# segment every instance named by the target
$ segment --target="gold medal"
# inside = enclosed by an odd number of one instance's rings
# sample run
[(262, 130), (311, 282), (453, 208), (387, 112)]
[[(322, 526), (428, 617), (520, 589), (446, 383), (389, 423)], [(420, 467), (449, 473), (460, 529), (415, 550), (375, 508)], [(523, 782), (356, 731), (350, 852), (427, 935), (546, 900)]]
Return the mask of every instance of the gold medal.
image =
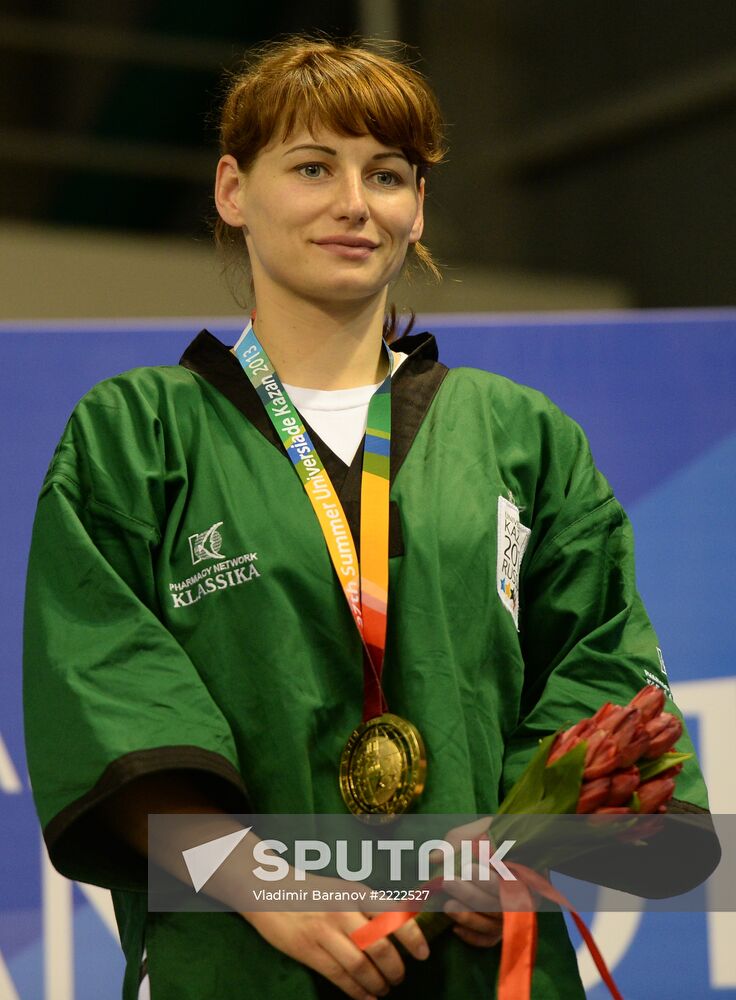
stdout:
[(342, 796), (349, 810), (356, 815), (394, 814), (405, 812), (424, 789), (426, 774), (426, 752), (421, 735), (413, 724), (391, 713), (385, 713), (360, 724), (349, 737), (340, 759), (340, 787)]

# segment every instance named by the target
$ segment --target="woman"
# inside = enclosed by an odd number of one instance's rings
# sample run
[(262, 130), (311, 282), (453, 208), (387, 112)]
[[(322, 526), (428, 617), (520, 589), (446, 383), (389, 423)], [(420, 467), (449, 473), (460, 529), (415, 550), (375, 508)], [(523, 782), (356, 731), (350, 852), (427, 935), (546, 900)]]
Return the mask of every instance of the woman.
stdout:
[[(388, 290), (410, 253), (431, 262), (421, 243), (426, 172), (443, 157), (440, 116), (428, 84), (411, 68), (363, 49), (301, 39), (272, 46), (232, 83), (223, 111), (215, 196), (223, 237), (248, 250), (256, 317), (232, 351), (205, 331), (189, 346), (178, 367), (137, 370), (99, 384), (78, 404), (55, 454), (40, 499), (30, 564), (26, 628), (26, 697), (30, 771), (50, 857), (64, 875), (112, 887), (127, 963), (124, 997), (136, 996), (144, 952), (154, 998), (253, 995), (283, 998), (384, 995), (490, 996), (498, 967), (499, 922), (495, 915), (454, 913), (455, 931), (433, 944), (431, 958), (414, 921), (399, 932), (406, 960), (386, 941), (361, 955), (347, 936), (366, 919), (360, 914), (146, 914), (146, 816), (151, 812), (336, 813), (386, 808), (395, 792), (401, 807), (429, 813), (492, 813), (544, 734), (595, 710), (607, 697), (624, 703), (652, 676), (666, 687), (656, 638), (636, 592), (629, 522), (593, 464), (582, 431), (538, 393), (484, 372), (443, 367), (431, 335), (404, 336), (383, 347)], [(365, 729), (388, 708), (398, 722), (380, 738), (416, 740), (412, 774), (367, 793), (358, 751)], [(561, 917), (542, 917), (533, 996), (570, 998), (583, 993)], [(692, 810), (708, 806), (695, 763), (679, 775), (677, 796)]]

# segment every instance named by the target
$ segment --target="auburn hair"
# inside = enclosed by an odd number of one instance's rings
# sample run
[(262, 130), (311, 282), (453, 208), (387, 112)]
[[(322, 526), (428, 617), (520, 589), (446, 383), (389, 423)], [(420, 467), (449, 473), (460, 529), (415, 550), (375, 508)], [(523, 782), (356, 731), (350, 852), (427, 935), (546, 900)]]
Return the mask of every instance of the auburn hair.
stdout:
[[(431, 167), (441, 162), (445, 154), (442, 116), (435, 96), (426, 79), (398, 56), (395, 45), (390, 55), (367, 49), (355, 40), (338, 41), (298, 36), (271, 43), (249, 53), (241, 70), (231, 76), (222, 107), (219, 127), (220, 153), (234, 156), (241, 171), (246, 173), (260, 151), (275, 138), (286, 140), (296, 127), (306, 127), (311, 133), (321, 127), (345, 136), (370, 135), (385, 145), (400, 148), (411, 164), (415, 165), (417, 183), (426, 176)], [(215, 241), (225, 255), (226, 265), (234, 263), (235, 254), (242, 261), (243, 244), (239, 229), (234, 229), (218, 218), (215, 224)], [(427, 248), (417, 242), (413, 249), (420, 263), (437, 279), (441, 275)], [(373, 43), (385, 49), (386, 43)]]

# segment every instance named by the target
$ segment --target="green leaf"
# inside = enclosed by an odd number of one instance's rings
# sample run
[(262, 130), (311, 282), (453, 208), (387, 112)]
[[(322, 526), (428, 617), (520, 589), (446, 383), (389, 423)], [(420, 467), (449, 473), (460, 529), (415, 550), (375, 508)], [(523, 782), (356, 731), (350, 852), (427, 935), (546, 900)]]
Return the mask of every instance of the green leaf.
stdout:
[(640, 773), (640, 778), (642, 782), (647, 781), (674, 766), (687, 760), (694, 755), (691, 753), (683, 753), (671, 751), (654, 760), (638, 765)]
[(583, 775), (587, 742), (583, 740), (554, 763), (544, 769), (544, 796), (542, 802), (544, 809), (539, 811), (558, 814), (575, 813), (578, 802)]
[(497, 814), (534, 812), (534, 807), (542, 800), (544, 793), (544, 774), (548, 756), (557, 733), (554, 733), (542, 740), (537, 751), (498, 809)]
[(499, 808), (496, 815), (513, 814), (554, 814), (575, 812), (582, 780), (587, 742), (583, 740), (549, 767), (546, 763), (557, 732), (542, 740), (536, 753)]

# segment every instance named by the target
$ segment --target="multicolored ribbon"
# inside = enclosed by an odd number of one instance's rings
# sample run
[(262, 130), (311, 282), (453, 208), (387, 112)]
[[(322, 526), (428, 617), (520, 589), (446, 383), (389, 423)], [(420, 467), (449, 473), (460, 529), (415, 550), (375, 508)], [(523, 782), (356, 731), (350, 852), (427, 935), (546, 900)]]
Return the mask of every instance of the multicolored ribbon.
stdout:
[(254, 388), (295, 467), (320, 524), (331, 559), (364, 646), (364, 720), (376, 717), (388, 709), (380, 686), (385, 652), (387, 619), (391, 411), (391, 376), (393, 369), (393, 354), (384, 343), (389, 365), (389, 373), (373, 395), (369, 405), (361, 481), (360, 559), (339, 497), (300, 417), (265, 351), (257, 338), (251, 321), (232, 350)]

